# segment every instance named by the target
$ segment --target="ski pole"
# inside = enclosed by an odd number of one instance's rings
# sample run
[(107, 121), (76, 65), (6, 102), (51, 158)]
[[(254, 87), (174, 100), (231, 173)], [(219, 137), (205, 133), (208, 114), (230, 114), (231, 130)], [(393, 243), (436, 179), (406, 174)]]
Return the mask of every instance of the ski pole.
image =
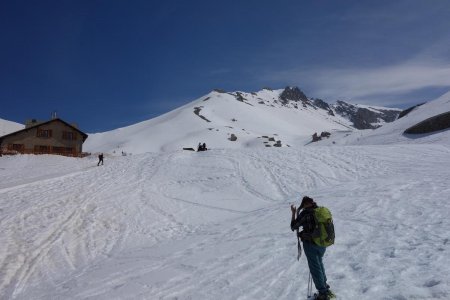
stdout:
[[(300, 258), (302, 254), (302, 250), (299, 236), (299, 229), (297, 229), (296, 232), (298, 243), (298, 253), (297, 260), (299, 261)], [(297, 219), (299, 212), (300, 208), (297, 208), (296, 217)]]
[(312, 298), (312, 280), (311, 273), (309, 273), (308, 283), (308, 287), (307, 294), (308, 300), (311, 296)]

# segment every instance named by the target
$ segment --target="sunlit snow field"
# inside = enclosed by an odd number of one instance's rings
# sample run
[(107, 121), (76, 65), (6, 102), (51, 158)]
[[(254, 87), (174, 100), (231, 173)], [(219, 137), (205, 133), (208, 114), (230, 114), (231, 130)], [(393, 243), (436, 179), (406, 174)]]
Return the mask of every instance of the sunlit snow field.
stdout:
[(396, 145), (392, 146), (314, 147), (301, 149), (217, 150), (199, 153), (191, 152), (150, 153), (123, 157), (106, 157), (104, 166), (97, 167), (95, 158), (76, 159), (53, 156), (20, 156), (0, 157), (0, 299), (301, 299), (306, 297), (308, 272), (305, 256), (298, 263), (295, 233), (290, 232), (290, 203), (299, 204), (301, 196), (308, 195), (332, 210), (336, 228), (336, 244), (326, 250), (325, 265), (330, 285), (340, 299), (450, 299), (450, 184), (450, 147), (439, 145)]

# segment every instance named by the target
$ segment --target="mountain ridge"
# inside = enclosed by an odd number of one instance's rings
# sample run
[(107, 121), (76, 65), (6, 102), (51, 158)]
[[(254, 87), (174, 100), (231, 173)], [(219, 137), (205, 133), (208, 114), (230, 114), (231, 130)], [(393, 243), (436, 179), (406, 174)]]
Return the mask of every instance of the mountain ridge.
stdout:
[[(99, 133), (91, 133), (84, 147), (87, 152), (123, 152), (136, 153), (170, 151), (183, 148), (195, 148), (198, 142), (206, 142), (216, 148), (286, 147), (307, 145), (315, 134), (327, 136), (336, 132), (378, 128), (385, 123), (392, 122), (401, 113), (400, 109), (353, 104), (340, 100), (330, 104), (321, 99), (308, 97), (298, 86), (288, 86), (283, 89), (264, 88), (256, 92), (235, 91), (231, 93), (221, 89), (215, 89), (203, 96), (163, 115), (121, 128)], [(14, 123), (18, 126), (4, 126), (0, 128), (7, 128), (2, 135), (22, 129), (23, 125)]]
[(450, 144), (450, 91), (433, 100), (411, 107), (403, 111), (400, 117), (393, 122), (384, 125), (374, 130), (363, 130), (358, 132), (348, 133), (337, 133), (329, 139), (321, 141), (315, 145), (327, 145), (331, 144), (338, 145), (375, 145), (398, 144), (427, 143)]
[[(288, 87), (276, 90), (265, 88), (257, 92), (249, 92), (239, 91), (229, 92), (219, 89), (215, 89), (203, 96), (172, 111), (158, 117), (125, 127), (110, 131), (92, 134), (86, 143), (86, 151), (97, 152), (129, 152), (133, 153), (171, 151), (187, 147), (195, 148), (198, 142), (205, 142), (215, 148), (226, 148), (279, 147), (302, 146), (310, 142), (312, 135), (317, 132), (352, 131), (357, 129), (349, 117), (338, 112), (337, 106), (333, 106), (320, 99), (309, 98), (297, 87)], [(382, 109), (400, 114), (401, 109)], [(362, 108), (351, 109), (357, 112)], [(373, 113), (380, 114), (384, 113), (379, 111)], [(379, 119), (375, 119), (376, 123), (380, 123)], [(346, 106), (353, 107), (352, 103)]]

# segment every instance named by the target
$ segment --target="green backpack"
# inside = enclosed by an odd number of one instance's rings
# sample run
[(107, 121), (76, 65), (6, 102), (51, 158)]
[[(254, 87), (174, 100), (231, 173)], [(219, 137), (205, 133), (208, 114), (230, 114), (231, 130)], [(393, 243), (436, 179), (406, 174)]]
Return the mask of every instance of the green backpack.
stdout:
[(335, 237), (334, 226), (331, 213), (326, 207), (319, 207), (315, 209), (314, 208), (315, 228), (312, 234), (312, 238), (314, 243), (318, 245), (323, 247), (327, 247), (334, 244)]

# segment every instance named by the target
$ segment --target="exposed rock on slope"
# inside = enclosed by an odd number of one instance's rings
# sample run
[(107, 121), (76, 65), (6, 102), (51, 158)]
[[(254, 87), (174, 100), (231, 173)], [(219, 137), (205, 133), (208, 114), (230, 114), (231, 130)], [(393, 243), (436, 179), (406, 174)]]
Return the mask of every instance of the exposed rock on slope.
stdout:
[(448, 129), (450, 128), (450, 111), (445, 113), (434, 116), (423, 121), (407, 129), (404, 133), (407, 134), (419, 134), (430, 133), (443, 130)]
[(300, 102), (298, 101), (306, 102), (304, 103), (309, 102), (309, 101), (305, 94), (297, 87), (286, 87), (280, 95), (279, 97), (281, 102), (285, 104), (289, 101)]
[(382, 126), (382, 124), (391, 122), (395, 120), (400, 113), (400, 109), (377, 108), (368, 106), (366, 107), (350, 104), (346, 102), (342, 101), (337, 101), (335, 105), (333, 105), (334, 111), (338, 114), (348, 119), (352, 122), (354, 127), (358, 129), (374, 129)]

